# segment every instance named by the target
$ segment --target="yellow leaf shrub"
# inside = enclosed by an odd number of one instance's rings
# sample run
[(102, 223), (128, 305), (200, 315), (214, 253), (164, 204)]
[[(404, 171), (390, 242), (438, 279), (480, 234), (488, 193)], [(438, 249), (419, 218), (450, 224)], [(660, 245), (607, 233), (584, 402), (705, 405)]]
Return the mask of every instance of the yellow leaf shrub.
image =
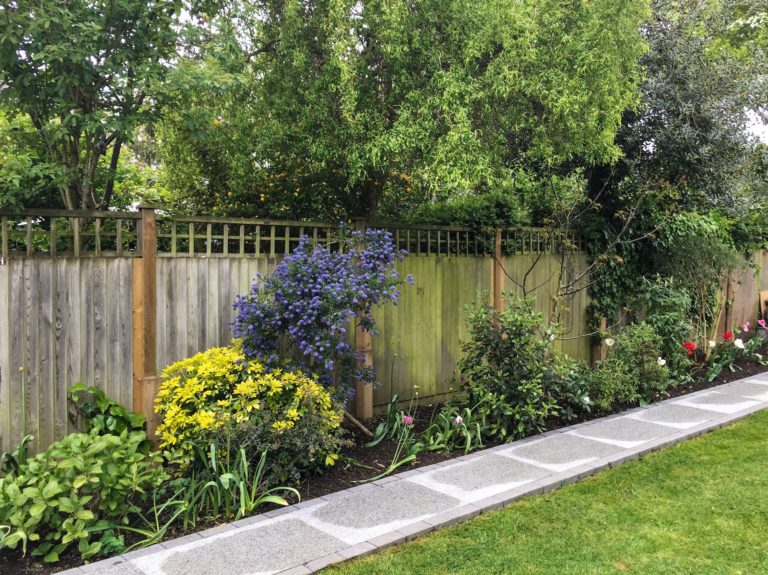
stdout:
[[(155, 401), (155, 411), (163, 417), (157, 432), (163, 448), (168, 450), (174, 460), (181, 464), (188, 463), (192, 459), (193, 446), (196, 442), (205, 447), (211, 436), (225, 425), (242, 426), (269, 421), (268, 429), (271, 434), (280, 436), (304, 425), (311, 425), (314, 434), (327, 435), (338, 435), (343, 413), (341, 407), (334, 404), (328, 392), (312, 378), (300, 372), (289, 372), (278, 370), (267, 372), (259, 362), (246, 361), (239, 344), (236, 340), (231, 346), (213, 348), (168, 366), (163, 372), (164, 380)], [(329, 458), (323, 457), (325, 461), (335, 461), (334, 457)], [(307, 446), (308, 451), (313, 451), (312, 446)]]

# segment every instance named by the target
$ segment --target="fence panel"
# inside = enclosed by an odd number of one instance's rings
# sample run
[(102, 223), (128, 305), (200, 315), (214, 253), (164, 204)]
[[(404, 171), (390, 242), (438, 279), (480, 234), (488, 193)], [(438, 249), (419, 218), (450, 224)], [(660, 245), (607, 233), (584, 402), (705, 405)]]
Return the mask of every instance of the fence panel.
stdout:
[(28, 258), (8, 258), (0, 268), (0, 331), (0, 448), (8, 449), (26, 434), (35, 435), (34, 449), (48, 444), (69, 431), (67, 413), (67, 390), (77, 381), (100, 387), (113, 399), (130, 406), (132, 394), (131, 373), (131, 258), (69, 258), (32, 257)]
[[(0, 401), (0, 450), (11, 449), (26, 432), (36, 437), (33, 449), (40, 449), (71, 430), (67, 418), (67, 390), (77, 381), (101, 387), (109, 397), (129, 407), (133, 404), (135, 361), (134, 352), (134, 282), (141, 256), (143, 225), (139, 213), (67, 212), (44, 210), (17, 214), (0, 213)], [(385, 405), (395, 392), (406, 401), (417, 388), (422, 399), (448, 394), (462, 343), (468, 336), (463, 307), (476, 299), (479, 290), (490, 290), (496, 232), (434, 226), (391, 225), (381, 226), (391, 231), (399, 247), (412, 253), (399, 267), (401, 273), (414, 275), (415, 285), (403, 287), (400, 305), (383, 307), (376, 313), (380, 334), (373, 338), (373, 354), (380, 384), (374, 392), (374, 405)], [(158, 218), (156, 271), (157, 369), (213, 346), (227, 344), (231, 338), (230, 322), (234, 319), (233, 300), (248, 291), (256, 275), (271, 273), (284, 254), (294, 248), (303, 233), (318, 243), (333, 245), (333, 227), (327, 224), (205, 218)], [(535, 261), (526, 281), (544, 315), (548, 315), (557, 285), (558, 257), (553, 254), (563, 242), (541, 230), (506, 230), (502, 237), (503, 268), (512, 276), (503, 286), (512, 291)], [(583, 334), (587, 297), (584, 291), (571, 298), (565, 317), (568, 337)], [(573, 338), (558, 344), (573, 355), (587, 359), (590, 342)], [(577, 267), (585, 264), (584, 256), (576, 255)]]

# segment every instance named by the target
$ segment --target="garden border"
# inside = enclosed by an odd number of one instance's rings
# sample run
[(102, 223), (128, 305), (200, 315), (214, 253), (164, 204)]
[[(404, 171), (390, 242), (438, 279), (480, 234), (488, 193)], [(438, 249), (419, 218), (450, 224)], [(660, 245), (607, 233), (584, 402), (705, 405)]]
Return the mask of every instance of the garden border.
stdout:
[[(189, 550), (241, 530), (258, 528), (263, 522), (278, 518), (294, 517), (299, 520), (314, 507), (378, 489), (400, 482), (412, 483), (414, 478), (490, 455), (520, 447), (543, 439), (584, 429), (597, 424), (636, 415), (660, 406), (679, 404), (688, 407), (698, 399), (714, 394), (735, 399), (730, 405), (753, 404), (729, 413), (715, 409), (697, 408), (708, 413), (707, 421), (684, 429), (668, 426), (671, 432), (632, 447), (620, 449), (611, 454), (560, 472), (553, 471), (544, 477), (470, 503), (465, 502), (450, 509), (435, 513), (321, 556), (299, 561), (287, 568), (273, 573), (281, 575), (294, 575), (314, 573), (327, 566), (367, 555), (377, 550), (415, 539), (432, 531), (466, 521), (478, 515), (503, 508), (526, 496), (549, 492), (592, 475), (604, 469), (611, 468), (689, 439), (723, 427), (768, 407), (768, 382), (768, 374), (759, 374), (697, 392), (533, 436), (512, 443), (497, 446), (436, 464), (407, 471), (372, 482), (231, 523), (222, 525), (126, 554), (62, 572), (61, 575), (105, 574), (118, 575), (124, 565), (134, 572), (138, 568), (134, 561), (142, 559), (145, 564), (148, 557), (155, 555), (160, 560), (170, 550), (185, 546)], [(730, 395), (726, 392), (734, 386), (746, 382), (765, 386), (766, 394), (750, 396), (738, 391)]]

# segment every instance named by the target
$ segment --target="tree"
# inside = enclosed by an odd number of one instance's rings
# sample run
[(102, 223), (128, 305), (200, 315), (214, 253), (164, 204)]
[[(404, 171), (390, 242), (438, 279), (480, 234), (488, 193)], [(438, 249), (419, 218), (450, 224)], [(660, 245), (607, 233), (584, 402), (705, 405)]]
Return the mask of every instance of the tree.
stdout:
[[(452, 0), (387, 1), (261, 0), (250, 6), (252, 27), (240, 27), (241, 65), (235, 82), (203, 84), (197, 100), (210, 103), (209, 94), (217, 94), (222, 109), (212, 118), (211, 106), (178, 107), (164, 125), (167, 169), (195, 175), (204, 201), (260, 214), (326, 217), (398, 212), (425, 201), (492, 190), (513, 193), (518, 179), (572, 162), (608, 162), (619, 156), (613, 139), (623, 111), (636, 103), (637, 60), (644, 48), (638, 29), (647, 9), (644, 0), (579, 2), (495, 0), (476, 4)], [(199, 64), (213, 78), (232, 74), (231, 59)], [(207, 118), (199, 141), (189, 137), (201, 108)], [(252, 189), (242, 189), (235, 178), (248, 171)]]
[(0, 34), (0, 99), (10, 113), (30, 120), (45, 152), (48, 169), (60, 193), (62, 204), (68, 209), (107, 209), (113, 197), (115, 176), (122, 148), (131, 138), (136, 128), (156, 117), (161, 102), (155, 98), (157, 86), (167, 71), (168, 59), (174, 55), (177, 37), (176, 25), (181, 3), (176, 0), (16, 0), (2, 2), (2, 30)]
[[(714, 221), (719, 228), (712, 236), (733, 249), (748, 250), (766, 244), (765, 207), (768, 199), (764, 176), (760, 176), (764, 153), (748, 132), (750, 117), (765, 115), (768, 90), (765, 32), (758, 23), (765, 21), (766, 5), (764, 0), (653, 0), (653, 16), (642, 29), (650, 50), (640, 60), (646, 75), (640, 87), (641, 107), (626, 111), (616, 140), (623, 153), (618, 163), (591, 168), (589, 197), (595, 209), (582, 222), (588, 245), (596, 256), (604, 257), (606, 247), (630, 221), (625, 233), (627, 241), (614, 244), (595, 278), (592, 294), (597, 316), (612, 317), (640, 287), (642, 277), (653, 277), (657, 272), (672, 273), (669, 256), (657, 257), (661, 244), (675, 229), (674, 222)], [(695, 263), (703, 269), (719, 269), (717, 250), (711, 249), (697, 231), (677, 246), (680, 257)]]

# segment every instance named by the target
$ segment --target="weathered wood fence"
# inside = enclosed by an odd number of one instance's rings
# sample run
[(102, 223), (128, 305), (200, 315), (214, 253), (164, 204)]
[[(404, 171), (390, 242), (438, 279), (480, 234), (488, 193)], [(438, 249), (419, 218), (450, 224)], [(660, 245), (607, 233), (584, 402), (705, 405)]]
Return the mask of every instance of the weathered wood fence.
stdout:
[[(319, 223), (189, 217), (165, 217), (149, 207), (135, 212), (68, 212), (44, 210), (0, 214), (0, 450), (11, 448), (26, 432), (35, 436), (35, 448), (43, 447), (68, 432), (67, 390), (76, 382), (102, 387), (109, 397), (140, 410), (149, 410), (158, 374), (164, 366), (212, 346), (226, 344), (231, 337), (229, 324), (234, 317), (232, 305), (236, 295), (246, 293), (257, 274), (268, 274), (305, 234), (316, 242), (331, 244), (335, 226)], [(538, 308), (548, 316), (557, 287), (563, 249), (567, 250), (571, 274), (584, 269), (587, 263), (575, 238), (554, 238), (544, 229), (493, 230), (484, 232), (456, 227), (383, 225), (410, 255), (400, 266), (403, 273), (414, 275), (416, 286), (405, 286), (399, 306), (382, 308), (377, 315), (381, 334), (373, 338), (373, 358), (380, 384), (373, 392), (373, 405), (384, 405), (394, 392), (407, 400), (417, 388), (422, 399), (448, 393), (463, 339), (467, 336), (462, 307), (477, 298), (478, 290), (519, 290), (522, 283), (535, 295)], [(589, 339), (577, 337), (585, 333), (586, 292), (574, 295), (563, 318), (567, 333), (558, 344), (571, 355), (589, 358)]]

